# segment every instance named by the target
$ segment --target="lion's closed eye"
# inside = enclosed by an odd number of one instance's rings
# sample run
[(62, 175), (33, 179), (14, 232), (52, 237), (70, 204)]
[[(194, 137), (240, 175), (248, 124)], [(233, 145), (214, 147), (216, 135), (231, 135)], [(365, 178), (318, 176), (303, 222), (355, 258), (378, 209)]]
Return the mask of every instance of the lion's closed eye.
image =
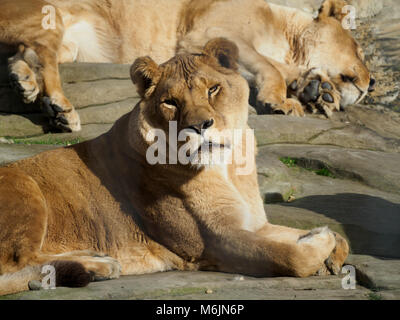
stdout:
[(354, 82), (356, 81), (356, 77), (352, 76), (349, 76), (341, 74), (341, 78), (343, 82)]
[(163, 101), (162, 100), (162, 104), (167, 105), (165, 106), (172, 109), (173, 108), (178, 108), (178, 104), (176, 100), (174, 99), (167, 99)]

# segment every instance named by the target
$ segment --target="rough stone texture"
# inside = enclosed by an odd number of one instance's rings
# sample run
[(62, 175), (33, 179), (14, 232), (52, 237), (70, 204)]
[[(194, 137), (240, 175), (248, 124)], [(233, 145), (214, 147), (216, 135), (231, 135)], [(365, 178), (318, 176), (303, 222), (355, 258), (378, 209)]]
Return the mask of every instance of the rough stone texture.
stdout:
[(364, 283), (364, 285), (370, 288), (380, 290), (399, 290), (400, 286), (400, 260), (384, 258), (382, 257), (374, 257), (362, 255), (350, 255), (347, 261), (347, 263), (356, 267), (356, 273), (358, 276), (358, 281)]
[(23, 145), (5, 144), (0, 142), (0, 167), (8, 163), (16, 161), (30, 157), (42, 152), (43, 152), (57, 148), (57, 146), (51, 145), (29, 145), (31, 146)]
[(78, 109), (89, 106), (102, 105), (118, 101), (122, 101), (133, 97), (137, 97), (136, 89), (133, 85), (131, 80), (123, 80), (108, 79), (104, 80), (99, 80), (87, 82), (67, 83), (63, 85), (64, 92), (74, 106)]
[[(362, 125), (358, 123), (351, 123), (352, 118), (345, 122), (314, 118), (312, 117), (300, 118), (280, 116), (262, 115), (255, 116), (251, 115), (249, 118), (249, 125), (256, 130), (257, 141), (260, 146), (274, 144), (284, 143), (322, 145), (332, 145), (340, 147), (395, 152), (400, 151), (400, 134), (397, 138), (390, 138), (394, 135), (386, 136), (382, 136), (366, 126), (368, 123)], [(385, 127), (386, 122), (376, 117), (376, 123), (380, 123), (381, 127)], [(390, 112), (396, 115), (397, 113)]]
[[(320, 277), (312, 277), (303, 279), (293, 278), (261, 278), (241, 277), (237, 275), (211, 272), (167, 272), (148, 275), (121, 277), (121, 279), (104, 282), (91, 283), (87, 288), (79, 289), (60, 288), (53, 290), (32, 291), (0, 299), (80, 299), (163, 299), (186, 300), (190, 299), (213, 300), (249, 299), (266, 300), (286, 299), (290, 300), (299, 299), (311, 300), (368, 299), (369, 290), (361, 286), (357, 286), (355, 290), (343, 290), (341, 283), (341, 278), (336, 276)], [(211, 294), (205, 293), (211, 289)]]
[(139, 98), (128, 98), (128, 99), (100, 106), (94, 106), (81, 109), (78, 112), (81, 118), (81, 123), (85, 125), (90, 124), (113, 124), (114, 122), (125, 114), (131, 111), (139, 101)]
[[(385, 0), (381, 1), (371, 0), (347, 0), (348, 4), (354, 6), (356, 10), (356, 16), (359, 18), (365, 18), (372, 17), (380, 13), (383, 7), (383, 3)], [(268, 0), (267, 2), (293, 7), (309, 12), (316, 12), (320, 7), (323, 0)]]
[(94, 81), (111, 79), (126, 80), (130, 80), (130, 65), (116, 64), (108, 64), (86, 63), (84, 65), (84, 72), (82, 72), (82, 64), (71, 63), (67, 63), (60, 66), (60, 73), (64, 83), (68, 83), (87, 82)]
[(386, 192), (400, 194), (400, 169), (398, 165), (400, 162), (400, 153), (387, 153), (374, 151), (350, 149), (345, 149), (336, 147), (297, 145), (275, 145), (262, 148), (263, 152), (268, 153), (272, 153), (280, 157), (287, 157), (299, 159), (299, 165), (308, 169), (317, 169), (328, 168), (337, 178), (348, 179), (358, 181), (373, 188), (379, 189)]

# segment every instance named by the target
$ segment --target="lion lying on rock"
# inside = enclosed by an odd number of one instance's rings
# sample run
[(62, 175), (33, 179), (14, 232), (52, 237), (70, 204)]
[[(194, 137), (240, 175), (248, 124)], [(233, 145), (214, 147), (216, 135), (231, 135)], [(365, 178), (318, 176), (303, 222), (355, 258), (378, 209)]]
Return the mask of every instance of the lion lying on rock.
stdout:
[[(109, 132), (93, 140), (76, 145), (43, 153), (0, 169), (0, 291), (0, 295), (27, 290), (29, 281), (40, 280), (41, 266), (50, 264), (56, 268), (57, 286), (84, 286), (90, 281), (116, 278), (122, 275), (131, 275), (172, 270), (212, 270), (256, 276), (290, 276), (305, 277), (315, 274), (338, 273), (348, 253), (348, 244), (343, 238), (326, 227), (308, 231), (289, 228), (268, 223), (258, 188), (253, 136), (249, 145), (224, 139), (223, 144), (218, 133), (228, 130), (247, 130), (249, 87), (238, 71), (238, 48), (233, 42), (219, 38), (208, 41), (201, 54), (180, 54), (160, 66), (148, 57), (137, 59), (131, 69), (131, 76), (142, 98), (132, 112), (122, 117)], [(234, 158), (230, 164), (174, 164), (148, 164), (148, 149), (155, 143), (153, 131), (157, 129), (170, 134), (170, 121), (175, 121), (179, 131), (184, 131), (193, 143), (188, 158), (195, 154), (204, 161), (228, 149), (235, 151), (253, 150), (248, 160), (252, 169), (246, 174), (237, 175), (239, 165)], [(169, 144), (168, 160), (178, 149)], [(203, 152), (203, 145), (210, 146), (209, 150)]]
[(269, 5), (263, 0), (110, 0), (2, 0), (0, 4), (0, 42), (10, 47), (16, 54), (9, 59), (10, 82), (28, 103), (41, 99), (44, 111), (50, 118), (52, 125), (66, 131), (80, 131), (80, 119), (73, 106), (63, 92), (58, 71), (58, 64), (66, 62), (92, 62), (131, 63), (137, 57), (149, 55), (158, 63), (168, 60), (178, 52), (187, 51), (193, 53), (201, 51), (206, 42), (215, 37), (224, 37), (233, 41), (238, 45), (240, 70), (258, 90), (257, 98), (262, 107), (262, 112), (270, 107), (274, 112), (299, 116), (304, 115), (304, 105), (313, 112), (320, 111), (328, 116), (334, 111), (353, 103), (361, 101), (369, 91), (373, 90), (375, 82), (365, 64), (362, 49), (341, 23), (345, 16), (343, 9), (347, 3), (343, 0), (325, 0), (316, 18), (299, 10), (275, 5)]

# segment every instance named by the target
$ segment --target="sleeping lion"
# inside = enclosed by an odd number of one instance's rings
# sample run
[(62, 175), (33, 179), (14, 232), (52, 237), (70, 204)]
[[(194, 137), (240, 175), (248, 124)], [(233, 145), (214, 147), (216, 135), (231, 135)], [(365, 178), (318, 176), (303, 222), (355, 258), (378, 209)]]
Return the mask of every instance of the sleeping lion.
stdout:
[[(172, 270), (210, 270), (256, 276), (288, 276), (305, 277), (316, 274), (338, 274), (350, 248), (343, 238), (326, 227), (307, 231), (269, 224), (259, 192), (255, 162), (255, 139), (220, 140), (221, 132), (232, 130), (250, 131), (247, 124), (249, 90), (247, 82), (238, 71), (239, 54), (236, 44), (218, 37), (209, 41), (199, 54), (179, 54), (160, 66), (149, 57), (138, 58), (131, 68), (131, 76), (142, 99), (131, 112), (118, 120), (109, 132), (93, 140), (76, 145), (43, 153), (32, 158), (19, 161), (0, 169), (0, 291), (0, 295), (27, 290), (29, 281), (41, 279), (41, 266), (52, 265), (56, 270), (56, 286), (85, 286), (91, 281), (111, 279), (124, 275), (133, 275)], [(188, 158), (196, 154), (200, 160), (197, 164), (165, 163), (149, 164), (147, 155), (150, 147), (155, 143), (154, 130), (166, 131), (169, 161), (177, 150), (170, 142), (170, 124), (174, 120), (179, 131), (185, 131), (192, 142)], [(252, 171), (238, 175), (239, 165), (235, 156), (229, 164), (203, 161), (227, 149), (240, 152), (248, 148), (253, 151), (247, 160)], [(178, 148), (187, 140), (179, 140)], [(203, 146), (212, 146), (207, 151)]]
[(319, 111), (329, 116), (336, 110), (362, 100), (368, 92), (374, 90), (375, 82), (365, 64), (362, 50), (349, 31), (343, 28), (342, 21), (345, 16), (343, 9), (346, 4), (345, 0), (325, 0), (316, 18), (302, 11), (277, 5), (269, 5), (262, 0), (69, 0), (2, 0), (0, 4), (0, 42), (13, 52), (9, 62), (10, 81), (28, 104), (40, 99), (44, 111), (54, 126), (66, 131), (79, 131), (81, 127), (79, 117), (73, 106), (63, 92), (57, 64), (68, 62), (104, 62), (129, 64), (140, 56), (150, 55), (158, 63), (164, 62), (179, 52), (199, 53), (208, 40), (217, 37), (223, 37), (234, 41), (239, 48), (239, 59), (240, 71), (258, 91), (257, 103), (263, 110), (270, 109), (274, 112), (299, 116), (304, 115), (305, 106), (313, 112)]

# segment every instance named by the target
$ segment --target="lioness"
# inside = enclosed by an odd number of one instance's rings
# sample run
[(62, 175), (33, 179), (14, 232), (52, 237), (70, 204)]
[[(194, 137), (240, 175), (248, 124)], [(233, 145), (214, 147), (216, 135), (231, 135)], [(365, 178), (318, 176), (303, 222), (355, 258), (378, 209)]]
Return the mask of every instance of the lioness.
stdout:
[(23, 97), (24, 101), (32, 102), (41, 97), (43, 108), (55, 126), (67, 131), (80, 131), (79, 116), (63, 93), (59, 78), (58, 63), (78, 61), (83, 62), (97, 62), (130, 63), (137, 57), (151, 55), (158, 64), (185, 50), (192, 53), (199, 52), (207, 41), (215, 37), (225, 37), (235, 42), (240, 48), (239, 62), (242, 73), (258, 88), (258, 99), (262, 106), (270, 106), (275, 112), (300, 116), (305, 114), (301, 103), (330, 115), (332, 111), (359, 101), (370, 91), (374, 89), (374, 81), (364, 63), (363, 51), (348, 31), (342, 27), (341, 21), (344, 16), (342, 9), (347, 4), (342, 0), (326, 0), (321, 7), (317, 19), (299, 10), (275, 5), (269, 5), (263, 0), (44, 0), (1, 0), (0, 5), (0, 43), (7, 45), (17, 53), (9, 59), (10, 81)]
[[(247, 175), (237, 175), (238, 164), (235, 157), (231, 164), (202, 165), (182, 164), (149, 164), (146, 157), (147, 151), (154, 142), (153, 130), (158, 129), (169, 133), (169, 121), (176, 121), (179, 130), (187, 130), (188, 136), (200, 138), (189, 156), (197, 152), (202, 159), (226, 149), (245, 149), (253, 146), (229, 141), (223, 144), (216, 134), (209, 134), (210, 129), (217, 133), (229, 129), (247, 129), (249, 87), (237, 70), (238, 49), (234, 43), (224, 39), (213, 39), (207, 43), (201, 54), (181, 54), (158, 66), (149, 56), (137, 59), (131, 69), (131, 76), (142, 98), (133, 111), (119, 119), (109, 132), (91, 141), (41, 154), (0, 169), (0, 275), (0, 295), (28, 289), (28, 280), (38, 279), (41, 265), (50, 263), (56, 267), (57, 285), (82, 286), (93, 280), (111, 279), (120, 276), (171, 270), (213, 270), (257, 276), (276, 276), (280, 275), (304, 277), (315, 274), (338, 273), (348, 253), (348, 245), (342, 237), (325, 228), (306, 231), (268, 224), (258, 187), (254, 151), (248, 161), (255, 166)], [(202, 153), (202, 145), (213, 145), (209, 151)]]

